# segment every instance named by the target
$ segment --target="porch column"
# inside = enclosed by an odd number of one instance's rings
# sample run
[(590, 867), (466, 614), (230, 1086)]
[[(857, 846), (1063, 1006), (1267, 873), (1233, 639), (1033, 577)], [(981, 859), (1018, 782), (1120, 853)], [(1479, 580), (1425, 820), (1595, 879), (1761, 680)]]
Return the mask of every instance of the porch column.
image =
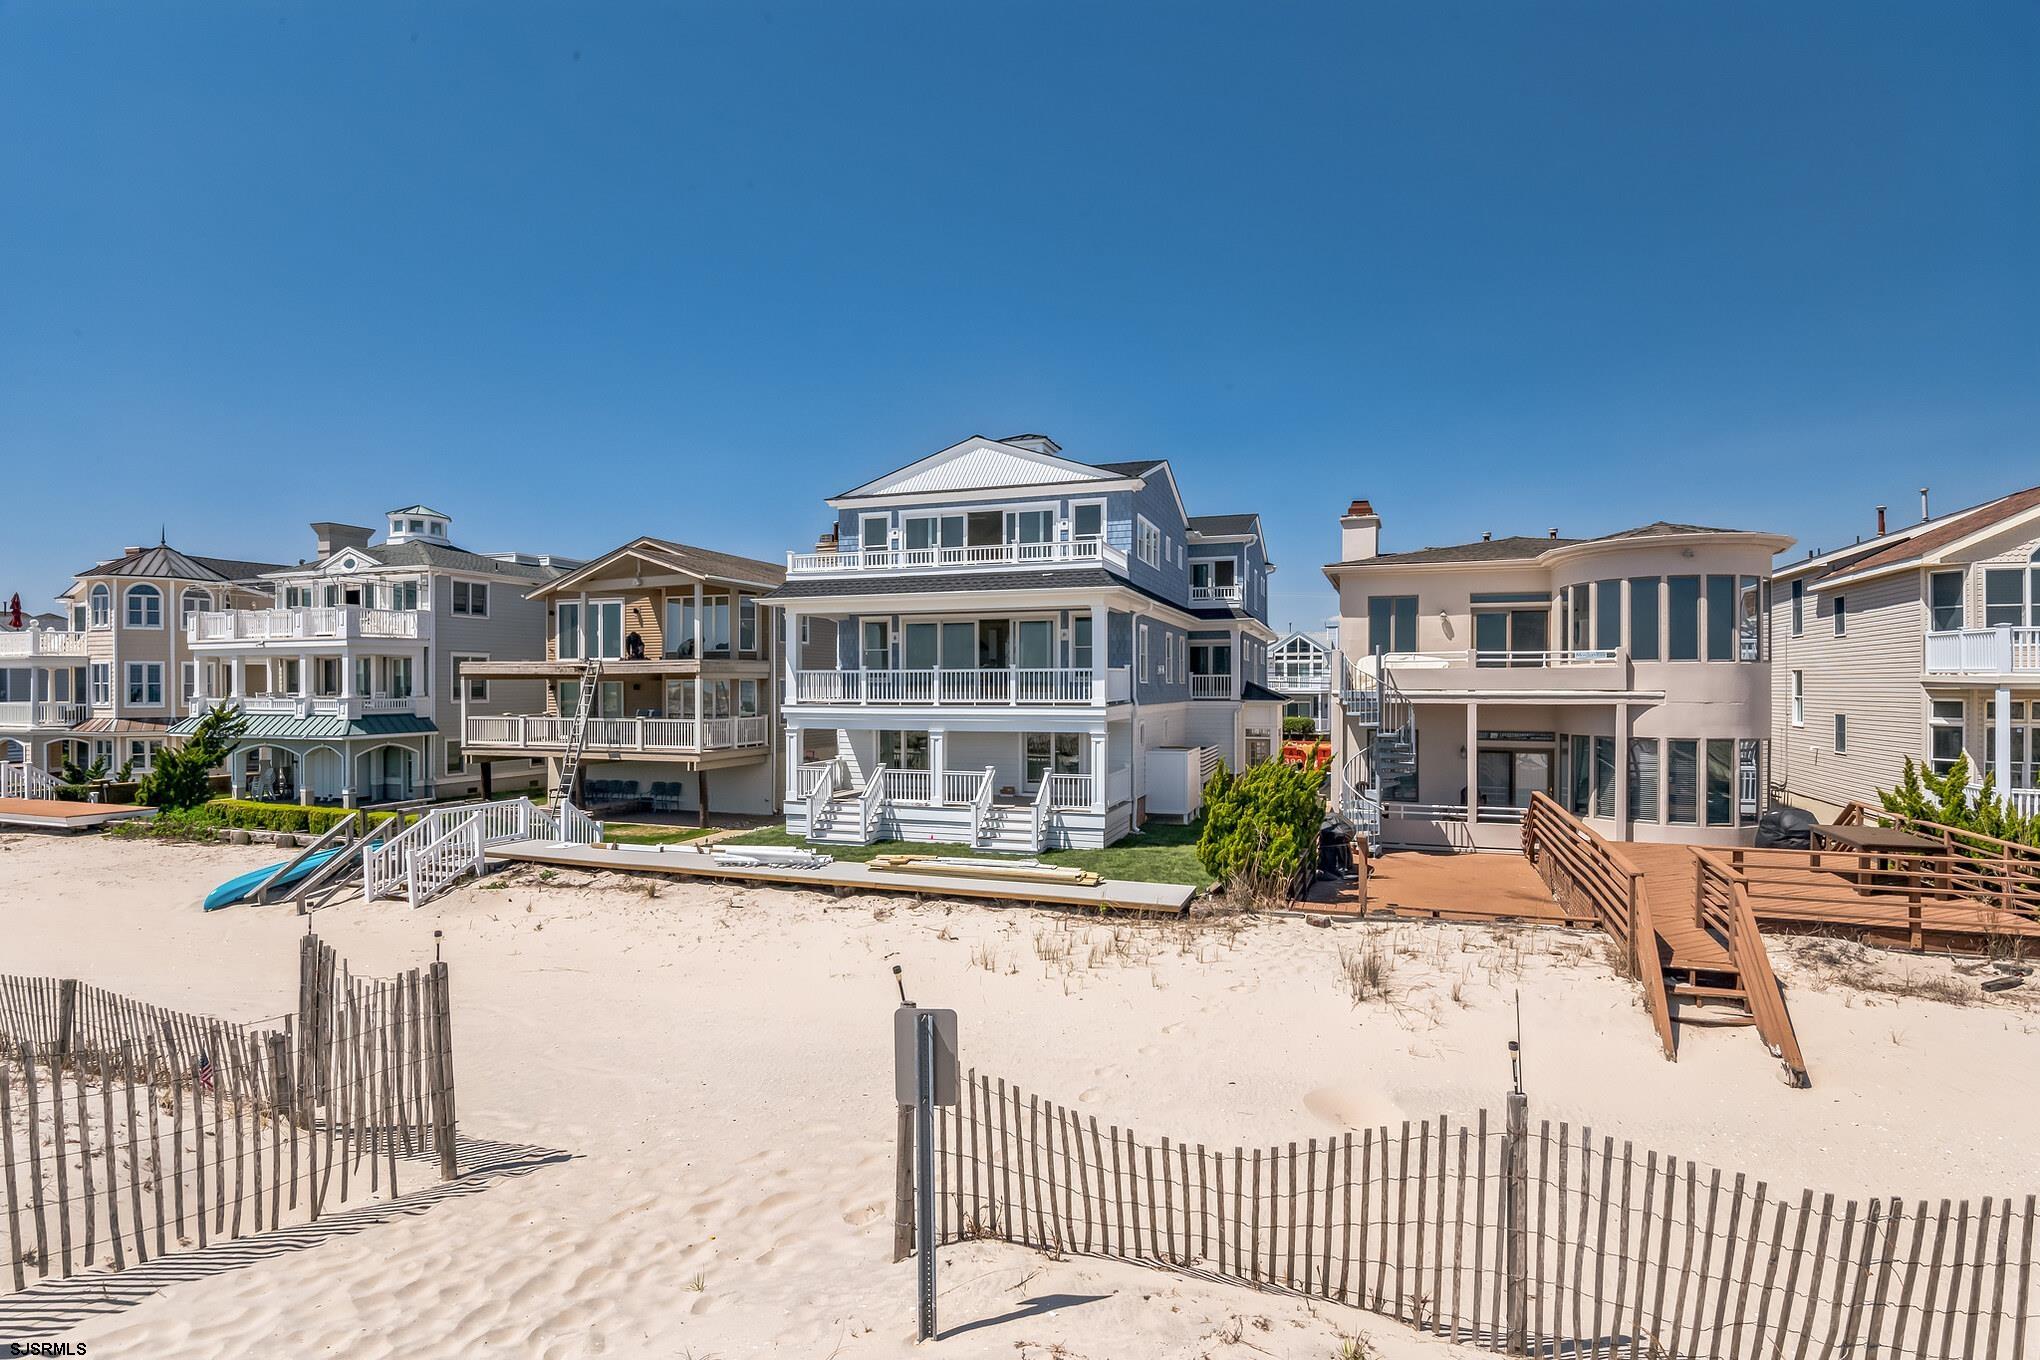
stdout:
[(803, 739), (803, 729), (790, 723), (785, 728), (786, 775), (785, 796), (788, 802), (797, 797), (796, 772), (801, 762), (800, 758)]
[(946, 770), (946, 729), (930, 728), (931, 802), (940, 805), (944, 800), (944, 774)]
[(2011, 742), (2011, 689), (2007, 686), (1998, 686), (1994, 692), (1995, 710), (1995, 721), (1993, 733), (1993, 758), (1999, 795), (2004, 795), (2014, 786), (2015, 774), (2012, 767)]
[[(703, 643), (703, 589), (702, 582), (697, 580), (694, 585), (693, 636), (693, 657), (698, 663), (704, 658)], [(697, 718), (698, 716), (698, 700), (699, 686), (697, 686)]]
[(300, 653), (297, 658), (300, 669), (298, 691), (298, 697), (310, 697), (314, 691), (314, 680), (312, 668), (312, 657), (308, 654)]
[[(1092, 777), (1091, 812), (1102, 816), (1107, 806), (1106, 782), (1107, 776), (1107, 735), (1101, 731), (1089, 735), (1090, 755), (1090, 769)], [(1094, 650), (1097, 641), (1094, 636)]]
[[(343, 652), (340, 658), (341, 666), (339, 681), (339, 697), (344, 700), (354, 698), (356, 669), (359, 660), (351, 654)], [(373, 677), (371, 673), (370, 682), (373, 688)], [(372, 659), (370, 665), (374, 664)]]
[(1627, 839), (1630, 828), (1630, 810), (1628, 804), (1627, 753), (1630, 738), (1631, 722), (1630, 705), (1626, 701), (1617, 703), (1615, 713), (1615, 764), (1613, 777), (1615, 781), (1614, 798), (1614, 830), (1617, 839)]
[(1469, 842), (1471, 844), (1478, 817), (1478, 703), (1470, 700), (1466, 706), (1465, 746), (1465, 796)]
[(1091, 646), (1092, 656), (1092, 681), (1094, 702), (1103, 705), (1109, 701), (1107, 685), (1107, 661), (1108, 653), (1107, 630), (1107, 609), (1101, 604), (1092, 604), (1088, 610), (1092, 628)]

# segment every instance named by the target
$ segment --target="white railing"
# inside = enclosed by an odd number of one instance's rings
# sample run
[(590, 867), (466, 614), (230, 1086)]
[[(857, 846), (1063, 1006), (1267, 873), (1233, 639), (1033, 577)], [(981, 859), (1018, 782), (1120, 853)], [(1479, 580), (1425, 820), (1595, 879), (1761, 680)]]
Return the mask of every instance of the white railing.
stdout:
[(187, 705), (194, 714), (216, 706), (236, 708), (250, 714), (284, 714), (297, 717), (330, 716), (351, 718), (373, 713), (408, 713), (415, 710), (418, 700), (415, 695), (386, 693), (348, 696), (265, 693), (237, 697), (199, 694), (187, 698)]
[(60, 781), (49, 773), (25, 762), (0, 762), (0, 798), (37, 799), (55, 799), (60, 797)]
[(1082, 538), (1061, 542), (1000, 544), (920, 548), (860, 547), (853, 539), (834, 552), (787, 553), (788, 575), (831, 575), (864, 571), (936, 570), (1021, 565), (1104, 563), (1126, 568), (1126, 553), (1097, 538)]
[(934, 799), (934, 776), (932, 770), (892, 769), (884, 771), (882, 797), (885, 801), (918, 804), (930, 804)]
[(976, 847), (982, 843), (984, 821), (992, 805), (995, 790), (996, 772), (995, 767), (987, 767), (983, 772), (975, 795), (971, 802), (972, 809), (971, 824), (971, 846)]
[(603, 832), (602, 824), (572, 804), (563, 801), (553, 805), (551, 811), (558, 840), (570, 844), (593, 844), (601, 840)]
[(825, 798), (833, 795), (847, 780), (847, 771), (844, 763), (839, 757), (832, 760), (804, 763), (796, 767), (794, 797), (806, 798), (818, 788), (822, 789)]
[(1050, 806), (1058, 810), (1072, 810), (1089, 811), (1093, 805), (1094, 776), (1087, 774), (1057, 773), (1048, 775), (1045, 780), (1049, 793)]
[(1244, 589), (1242, 584), (1205, 586), (1193, 585), (1189, 587), (1191, 603), (1225, 602), (1238, 603), (1244, 600)]
[(473, 815), (452, 825), (439, 837), (416, 848), (409, 856), (405, 871), (406, 894), (410, 906), (416, 908), (466, 873), (480, 874), (484, 865), (482, 816)]
[(1422, 653), (1411, 659), (1418, 662), (1425, 658), (1439, 658), (1446, 664), (1462, 664), (1456, 659), (1469, 656), (1476, 667), (1502, 668), (1556, 668), (1587, 665), (1607, 665), (1620, 661), (1619, 649), (1506, 650), (1477, 650), (1466, 653)]
[(87, 653), (87, 633), (48, 629), (31, 628), (17, 631), (0, 632), (0, 658), (47, 657), (84, 657)]
[(1037, 850), (1043, 847), (1051, 810), (1051, 797), (1052, 779), (1044, 777), (1039, 786), (1031, 809), (1032, 821), (1031, 846)]
[(1111, 770), (1107, 780), (1107, 807), (1131, 803), (1133, 794), (1132, 769), (1128, 767)]
[(873, 771), (859, 798), (859, 843), (869, 843), (873, 838), (873, 830), (878, 810), (883, 803), (886, 771), (884, 765), (879, 765)]
[[(587, 750), (652, 752), (731, 749), (764, 746), (769, 739), (769, 722), (761, 716), (702, 720), (659, 718), (596, 718), (589, 721), (585, 744)], [(465, 743), (472, 746), (489, 746), (539, 750), (564, 749), (570, 744), (572, 720), (549, 715), (475, 715), (465, 719)]]
[(409, 860), (415, 851), (445, 834), (456, 818), (463, 818), (476, 804), (455, 804), (431, 809), (400, 833), (374, 844), (363, 857), (364, 899), (372, 901), (379, 897), (397, 895), (400, 886), (407, 892)]
[(1933, 674), (2003, 674), (2040, 672), (2040, 628), (2003, 626), (1994, 628), (1933, 631), (1926, 634), (1924, 669)]
[(1231, 699), (1233, 695), (1234, 676), (1228, 675), (1194, 674), (1190, 675), (1190, 691), (1192, 699)]
[(952, 806), (964, 806), (974, 804), (995, 779), (995, 772), (989, 768), (984, 771), (944, 771), (942, 777), (942, 804)]
[[(816, 705), (876, 705), (882, 706), (1089, 705), (1098, 693), (1095, 672), (1086, 668), (938, 668), (934, 669), (795, 670), (792, 694), (793, 703)], [(1130, 677), (1123, 668), (1107, 673), (1107, 702), (1122, 701), (1130, 692)]]
[(90, 705), (80, 703), (41, 701), (0, 701), (0, 727), (17, 729), (73, 726), (90, 718)]
[(193, 644), (369, 638), (409, 640), (423, 636), (428, 627), (420, 621), (430, 617), (422, 610), (386, 610), (352, 606), (334, 606), (200, 612), (189, 617), (186, 623), (187, 640)]
[(1278, 665), (1271, 668), (1269, 684), (1273, 688), (1292, 693), (1321, 692), (1329, 688), (1329, 668), (1322, 666), (1304, 668)]

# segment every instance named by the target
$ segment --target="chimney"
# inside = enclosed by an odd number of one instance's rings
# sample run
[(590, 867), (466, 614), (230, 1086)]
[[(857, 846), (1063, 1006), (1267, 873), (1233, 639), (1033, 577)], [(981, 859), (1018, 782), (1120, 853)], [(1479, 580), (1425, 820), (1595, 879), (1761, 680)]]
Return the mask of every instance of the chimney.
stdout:
[(1547, 529), (1548, 538), (1555, 541), (1559, 536), (1557, 527), (1554, 526)]
[(1490, 542), (1492, 539), (1492, 535), (1491, 531), (1483, 531), (1481, 537), (1481, 542)]
[(1352, 501), (1339, 522), (1341, 530), (1340, 556), (1342, 561), (1359, 561), (1374, 558), (1378, 554), (1381, 519), (1367, 500), (1357, 499)]
[(347, 548), (366, 549), (373, 535), (373, 530), (367, 527), (333, 522), (314, 522), (310, 526), (315, 535), (317, 553), (316, 560), (322, 561), (333, 554)]
[(1929, 488), (1924, 486), (1919, 489), (1921, 512), (1921, 521), (1925, 522), (1930, 519), (1929, 504)]
[(122, 550), (122, 557), (132, 556), (141, 553), (144, 549), (140, 546), (124, 546)]
[(818, 536), (814, 549), (815, 553), (832, 554), (838, 552), (838, 526), (832, 525), (827, 531)]
[(1887, 533), (1887, 506), (1880, 504), (1875, 507), (1876, 513), (1876, 533), (1880, 538)]

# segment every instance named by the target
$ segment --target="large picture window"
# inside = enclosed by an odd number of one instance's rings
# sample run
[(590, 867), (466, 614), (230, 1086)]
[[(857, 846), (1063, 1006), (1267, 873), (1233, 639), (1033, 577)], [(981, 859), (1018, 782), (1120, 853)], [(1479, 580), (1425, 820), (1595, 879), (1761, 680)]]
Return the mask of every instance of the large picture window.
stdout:
[(1700, 581), (1699, 576), (1671, 576), (1668, 580), (1669, 659), (1674, 662), (1699, 660), (1700, 656), (1699, 621)]
[(1963, 589), (1963, 573), (1959, 571), (1932, 572), (1929, 579), (1930, 630), (1935, 631), (1954, 631), (1962, 628), (1964, 616), (1962, 593)]
[(1622, 608), (1621, 601), (1622, 583), (1619, 579), (1596, 581), (1594, 591), (1594, 649), (1613, 653), (1621, 647)]
[(1946, 774), (1962, 755), (1964, 748), (1965, 705), (1962, 700), (1932, 700), (1929, 723), (1929, 757), (1933, 770), (1938, 774)]
[(1734, 780), (1736, 768), (1736, 745), (1733, 740), (1711, 739), (1706, 742), (1706, 823), (1712, 827), (1730, 826), (1734, 824)]
[(1690, 740), (1672, 740), (1667, 743), (1667, 821), (1676, 825), (1694, 825), (1698, 822), (1699, 800), (1699, 742)]
[(1373, 596), (1368, 599), (1369, 635), (1369, 652), (1407, 653), (1416, 651), (1417, 596)]
[(1660, 656), (1660, 577), (1631, 578), (1629, 582), (1629, 645), (1632, 659), (1656, 662)]
[(1630, 738), (1628, 754), (1629, 814), (1634, 821), (1654, 823), (1658, 821), (1659, 781), (1659, 743), (1652, 738)]
[(1707, 660), (1712, 661), (1727, 661), (1735, 659), (1736, 615), (1736, 580), (1733, 576), (1711, 575), (1706, 578), (1706, 608)]
[(129, 587), (126, 593), (126, 623), (128, 627), (153, 629), (162, 627), (162, 597), (160, 591), (152, 585), (141, 584)]

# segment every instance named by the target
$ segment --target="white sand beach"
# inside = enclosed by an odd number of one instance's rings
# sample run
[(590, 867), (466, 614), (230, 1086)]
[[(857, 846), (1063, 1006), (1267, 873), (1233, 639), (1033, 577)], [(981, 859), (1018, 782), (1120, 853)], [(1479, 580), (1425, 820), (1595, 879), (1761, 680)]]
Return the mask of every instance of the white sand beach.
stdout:
[[(1633, 990), (1607, 969), (1598, 937), (1537, 929), (1226, 919), (1154, 924), (906, 899), (847, 898), (521, 869), (466, 886), (424, 909), (350, 901), (318, 914), (316, 930), (362, 973), (384, 974), (431, 959), (437, 928), (450, 966), (462, 1134), (562, 1154), (525, 1173), (287, 1253), (219, 1266), (154, 1292), (120, 1291), (63, 1336), (106, 1356), (559, 1356), (898, 1356), (914, 1350), (911, 1266), (891, 1263), (893, 964), (918, 1000), (960, 1011), (963, 1062), (1122, 1125), (1218, 1145), (1275, 1141), (1501, 1105), (1519, 992), (1532, 1120), (1564, 1120), (1797, 1189), (1953, 1198), (2034, 1190), (2030, 1074), (2040, 1019), (2023, 991), (1986, 1001), (1947, 961), (1872, 955), (1841, 967), (1774, 945), (1814, 1086), (1788, 1090), (1749, 1029), (1682, 1029), (1680, 1062), (1664, 1062)], [(287, 908), (199, 911), (201, 894), (226, 876), (276, 859), (276, 850), (14, 836), (0, 839), (0, 971), (78, 976), (144, 999), (253, 1022), (291, 1007), (300, 919)], [(1332, 1357), (1348, 1336), (1391, 1358), (1460, 1353), (1375, 1316), (1136, 1267), (977, 1242), (942, 1251), (942, 1339), (925, 1353), (961, 1357)], [(1354, 1003), (1339, 955), (1373, 946), (1391, 959), (1387, 998)], [(1909, 995), (1950, 986), (1974, 1004)]]

